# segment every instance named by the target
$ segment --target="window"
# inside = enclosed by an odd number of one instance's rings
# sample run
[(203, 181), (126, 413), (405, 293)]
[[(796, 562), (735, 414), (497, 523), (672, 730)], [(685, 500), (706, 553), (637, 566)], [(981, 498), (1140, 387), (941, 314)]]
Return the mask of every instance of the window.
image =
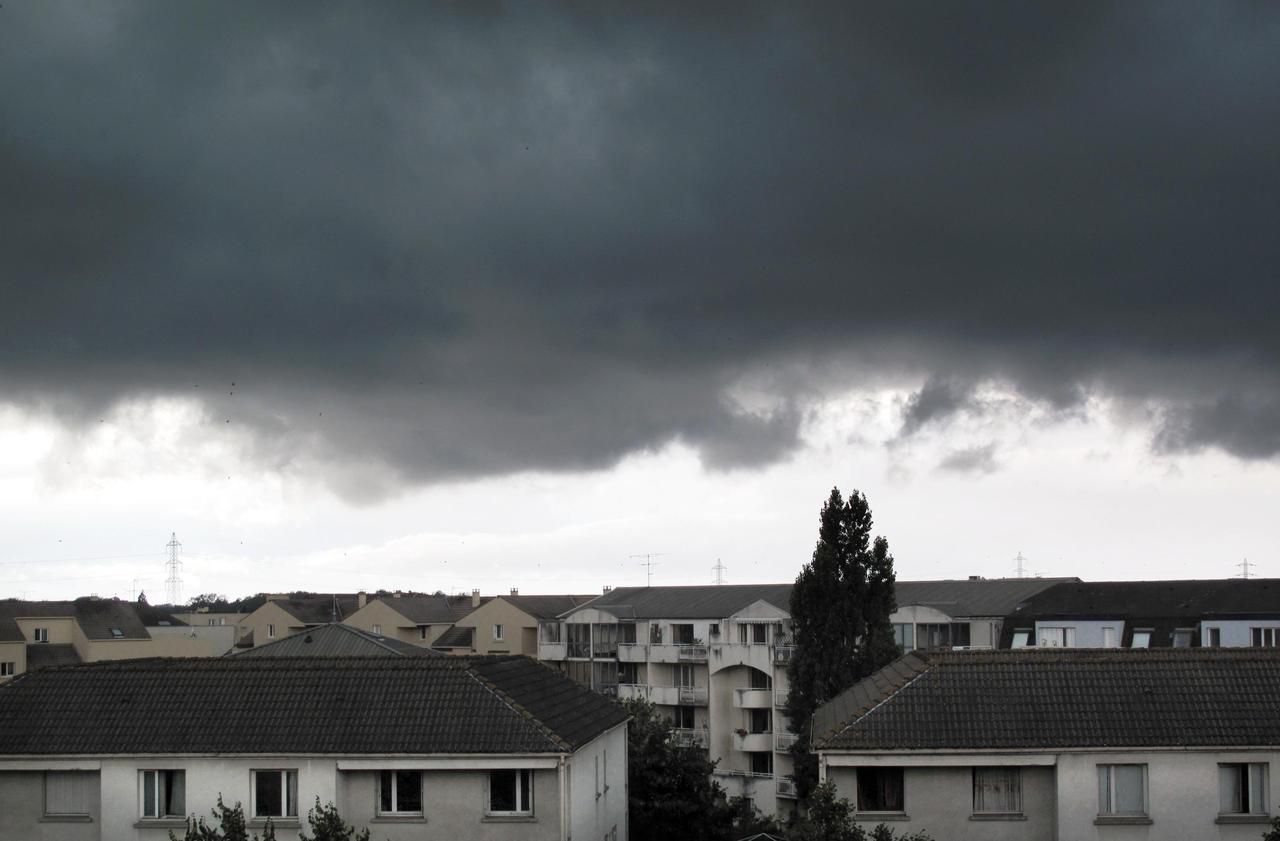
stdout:
[(267, 638), (275, 638), (275, 624), (267, 624)]
[(8, 677), (16, 674), (16, 663), (13, 661), (6, 661), (4, 662), (0, 662), (0, 677)]
[(635, 622), (629, 622), (625, 623), (619, 623), (618, 627), (619, 631), (619, 644), (636, 644), (637, 640), (637, 626)]
[(49, 629), (47, 628), (38, 627), (34, 629), (33, 634), (34, 641), (38, 643), (47, 643), (49, 640)]
[(1131, 648), (1149, 648), (1150, 642), (1152, 631), (1148, 629), (1134, 631), (1131, 643)]
[(1221, 629), (1217, 627), (1206, 627), (1204, 631), (1203, 645), (1207, 647), (1221, 647)]
[(1105, 648), (1113, 648), (1118, 647), (1118, 640), (1117, 629), (1114, 627), (1103, 627), (1102, 632), (1103, 637), (1102, 646)]
[(684, 624), (672, 624), (672, 642), (677, 645), (690, 645), (694, 644), (694, 625), (686, 623)]
[(903, 769), (899, 767), (857, 768), (857, 809), (861, 812), (904, 812), (903, 781)]
[(640, 684), (638, 664), (629, 662), (618, 664), (618, 680), (619, 684)]
[(694, 708), (689, 706), (675, 706), (674, 713), (672, 720), (674, 728), (691, 729), (695, 727)]
[(256, 818), (265, 818), (298, 817), (297, 803), (297, 770), (273, 770), (253, 770), (253, 804), (252, 815)]
[(1021, 769), (1014, 767), (974, 767), (973, 772), (973, 813), (1022, 813)]
[(767, 690), (772, 688), (772, 679), (769, 674), (761, 670), (749, 667), (749, 688), (760, 690)]
[(533, 799), (532, 770), (496, 770), (489, 773), (489, 792), (488, 815), (518, 815), (529, 816), (533, 814)]
[(1280, 629), (1272, 628), (1255, 627), (1251, 629), (1251, 642), (1254, 647), (1277, 647), (1280, 642)]
[(115, 627), (111, 627), (109, 630), (112, 638), (123, 638), (123, 632), (121, 628)]
[(1193, 629), (1183, 629), (1181, 628), (1174, 631), (1172, 639), (1172, 646), (1176, 648), (1187, 648), (1191, 647), (1194, 633)]
[(1268, 785), (1268, 765), (1264, 763), (1219, 764), (1220, 814), (1232, 814), (1265, 815), (1269, 813), (1266, 796)]
[(1146, 765), (1138, 764), (1125, 764), (1121, 765), (1098, 765), (1099, 816), (1143, 816), (1147, 815), (1146, 804)]
[(428, 640), (428, 634), (429, 626), (423, 625), (424, 626), (419, 626), (420, 638), (422, 640)]
[(909, 623), (893, 623), (892, 627), (893, 629), (895, 642), (899, 647), (905, 651), (911, 651), (914, 647), (914, 625)]
[(49, 817), (83, 817), (89, 815), (92, 792), (95, 786), (97, 775), (90, 772), (69, 771), (45, 772), (44, 814)]
[(1030, 646), (1031, 630), (1015, 630), (1012, 639), (1011, 648), (1018, 648)]
[(918, 624), (917, 629), (917, 645), (922, 648), (933, 649), (949, 647), (968, 646), (970, 642), (970, 627), (968, 623), (944, 623), (942, 624)]
[(683, 688), (691, 688), (695, 686), (694, 667), (692, 664), (679, 664), (675, 666), (676, 682), (676, 686)]
[(773, 756), (772, 752), (749, 752), (752, 773), (762, 775), (772, 775), (773, 771)]
[(584, 623), (572, 623), (566, 625), (567, 645), (567, 657), (590, 657), (590, 647), (591, 625)]
[(502, 642), (504, 629), (502, 624), (494, 624), (492, 630), (493, 631), (492, 636), (493, 640)]
[(755, 734), (766, 733), (772, 733), (772, 709), (751, 709), (749, 713), (748, 731)]
[(709, 637), (720, 637), (720, 627), (718, 623), (711, 623), (709, 626)]
[(767, 643), (767, 625), (758, 623), (751, 625), (751, 643), (762, 645)]
[(372, 627), (373, 634), (378, 635), (382, 635), (382, 628), (380, 624), (375, 623)]
[(141, 780), (141, 817), (150, 819), (179, 818), (186, 818), (185, 799), (185, 772), (181, 770), (145, 770), (140, 772)]
[(1076, 636), (1074, 627), (1041, 627), (1038, 633), (1038, 645), (1042, 647), (1051, 647), (1068, 648), (1075, 647)]
[(422, 776), (420, 771), (383, 771), (379, 773), (378, 784), (378, 815), (414, 815), (419, 816), (423, 815), (422, 796)]

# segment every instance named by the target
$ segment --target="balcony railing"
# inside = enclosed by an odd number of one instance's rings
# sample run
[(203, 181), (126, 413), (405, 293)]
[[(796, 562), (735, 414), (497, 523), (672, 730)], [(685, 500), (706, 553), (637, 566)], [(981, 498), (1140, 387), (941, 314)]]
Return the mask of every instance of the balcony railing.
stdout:
[(777, 732), (775, 735), (775, 750), (778, 752), (788, 752), (798, 739), (796, 734), (784, 732)]
[(794, 644), (789, 644), (779, 643), (774, 646), (774, 662), (777, 664), (785, 664), (790, 662), (794, 655), (795, 649)]
[(708, 689), (705, 687), (678, 687), (678, 696), (680, 705), (705, 705), (708, 700)]
[(774, 735), (770, 730), (761, 732), (735, 732), (733, 738), (733, 750), (756, 753), (772, 751), (774, 746)]
[(705, 662), (707, 660), (708, 650), (706, 645), (696, 644), (677, 644), (677, 656), (680, 661)]
[(775, 690), (774, 699), (775, 706), (782, 708), (786, 706), (789, 694), (789, 690)]
[(567, 656), (570, 658), (583, 658), (585, 659), (590, 657), (590, 644), (586, 642), (570, 642), (567, 646)]
[(709, 730), (705, 728), (673, 728), (671, 739), (672, 743), (679, 746), (707, 748), (709, 744)]
[(738, 708), (751, 709), (768, 709), (773, 705), (772, 690), (766, 689), (736, 688), (734, 692), (734, 706)]
[(776, 781), (776, 792), (779, 797), (793, 798), (797, 797), (796, 783), (791, 777), (778, 777)]
[(619, 661), (624, 662), (645, 662), (648, 657), (648, 645), (641, 643), (619, 643), (617, 649), (617, 656)]

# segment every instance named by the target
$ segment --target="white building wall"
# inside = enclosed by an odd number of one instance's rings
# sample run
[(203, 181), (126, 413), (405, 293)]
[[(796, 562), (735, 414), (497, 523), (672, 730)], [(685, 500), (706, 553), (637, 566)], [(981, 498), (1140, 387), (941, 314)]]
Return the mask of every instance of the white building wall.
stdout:
[(568, 760), (568, 792), (570, 837), (575, 841), (592, 841), (605, 838), (616, 828), (618, 841), (627, 841), (627, 803), (628, 793), (626, 724), (616, 727), (579, 749)]
[(1125, 630), (1125, 622), (1117, 618), (1101, 620), (1045, 620), (1036, 622), (1034, 644), (1040, 646), (1046, 628), (1070, 628), (1074, 630), (1074, 644), (1070, 647), (1081, 648), (1104, 648), (1105, 628), (1114, 628), (1114, 646), (1118, 647), (1122, 644)]
[(1220, 628), (1221, 633), (1220, 643), (1222, 647), (1247, 647), (1252, 646), (1251, 629), (1255, 627), (1270, 628), (1280, 628), (1280, 619), (1252, 619), (1248, 620), (1206, 620), (1200, 624), (1200, 637), (1202, 646), (1206, 638), (1205, 629), (1212, 627)]

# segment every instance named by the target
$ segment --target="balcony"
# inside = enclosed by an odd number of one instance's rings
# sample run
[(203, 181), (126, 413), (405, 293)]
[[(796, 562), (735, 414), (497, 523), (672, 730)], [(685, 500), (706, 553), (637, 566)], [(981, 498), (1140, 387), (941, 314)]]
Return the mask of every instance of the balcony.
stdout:
[(639, 663), (647, 662), (648, 656), (648, 647), (646, 644), (634, 643), (620, 643), (617, 647), (617, 657), (620, 662)]
[(743, 731), (735, 731), (733, 738), (733, 749), (746, 752), (772, 752), (774, 748), (774, 742), (773, 733), (768, 731), (764, 732), (750, 733)]
[(768, 803), (770, 798), (776, 795), (774, 788), (775, 776), (770, 773), (759, 773), (735, 770), (717, 770), (713, 773), (713, 777), (725, 790), (728, 797), (743, 796), (750, 797), (763, 805)]
[(707, 728), (673, 728), (671, 742), (676, 745), (686, 747), (697, 747), (705, 749), (709, 747), (709, 733)]
[(783, 732), (779, 732), (775, 734), (775, 742), (774, 751), (783, 753), (788, 752), (798, 739), (797, 735), (793, 733)]
[(678, 700), (680, 705), (706, 705), (708, 702), (708, 689), (705, 687), (678, 687)]
[(781, 665), (788, 664), (794, 656), (795, 648), (794, 644), (780, 644), (774, 645), (774, 663)]
[(699, 662), (706, 663), (708, 656), (708, 649), (706, 645), (696, 644), (677, 644), (677, 659), (681, 662)]
[(602, 683), (595, 687), (596, 691), (602, 694), (613, 697), (619, 697), (619, 684), (615, 683)]
[(773, 706), (773, 691), (768, 689), (753, 689), (739, 688), (734, 690), (734, 707), (745, 709), (767, 709)]
[(540, 642), (538, 646), (538, 659), (546, 661), (560, 661), (566, 659), (567, 655), (567, 644), (563, 643)]
[(791, 798), (793, 799), (797, 797), (796, 785), (793, 779), (786, 777), (778, 777), (776, 780), (776, 792), (778, 797)]
[(775, 699), (775, 706), (779, 708), (785, 707), (787, 703), (789, 692), (789, 690), (776, 690), (774, 695)]

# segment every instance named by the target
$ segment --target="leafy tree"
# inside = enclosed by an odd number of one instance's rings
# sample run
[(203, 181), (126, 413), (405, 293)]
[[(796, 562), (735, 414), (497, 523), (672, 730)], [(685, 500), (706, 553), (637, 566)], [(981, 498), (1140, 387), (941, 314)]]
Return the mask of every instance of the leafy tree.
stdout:
[(241, 803), (237, 802), (233, 807), (226, 806), (220, 793), (216, 806), (211, 812), (217, 826), (210, 826), (203, 817), (196, 819), (194, 815), (188, 818), (185, 835), (180, 840), (171, 830), (169, 834), (170, 841), (252, 841), (276, 841), (273, 823), (268, 819), (261, 837), (255, 834), (250, 837)]
[(895, 608), (893, 559), (883, 536), (871, 540), (872, 516), (865, 496), (855, 490), (846, 502), (837, 488), (833, 488), (821, 511), (818, 540), (810, 563), (805, 565), (796, 580), (789, 606), (794, 627), (795, 653), (787, 668), (790, 687), (786, 710), (799, 736), (791, 750), (795, 761), (795, 778), (799, 795), (807, 798), (817, 781), (816, 757), (810, 752), (813, 711), (840, 692), (899, 656), (889, 619)]
[(205, 593), (190, 598), (187, 604), (188, 608), (193, 611), (203, 608), (221, 611), (226, 609), (228, 605), (225, 595), (221, 595), (216, 593)]
[(334, 804), (329, 803), (322, 806), (317, 796), (314, 808), (308, 810), (307, 820), (313, 836), (309, 838), (304, 832), (299, 835), (301, 841), (370, 841), (370, 832), (367, 828), (359, 831), (344, 822)]
[(787, 835), (788, 841), (896, 841), (933, 841), (925, 831), (899, 837), (896, 833), (884, 824), (878, 824), (869, 833), (855, 822), (853, 807), (847, 799), (837, 798), (834, 785), (828, 781), (815, 787), (811, 793), (806, 816), (795, 824)]
[(760, 814), (745, 797), (727, 800), (723, 788), (710, 777), (716, 763), (709, 760), (702, 749), (672, 742), (672, 725), (670, 719), (658, 713), (654, 705), (642, 699), (624, 701), (624, 706), (632, 718), (628, 729), (630, 838), (634, 841), (729, 841), (762, 831), (777, 831), (776, 823)]
[(1275, 816), (1272, 820), (1268, 830), (1263, 833), (1262, 837), (1263, 841), (1280, 841), (1280, 816)]

